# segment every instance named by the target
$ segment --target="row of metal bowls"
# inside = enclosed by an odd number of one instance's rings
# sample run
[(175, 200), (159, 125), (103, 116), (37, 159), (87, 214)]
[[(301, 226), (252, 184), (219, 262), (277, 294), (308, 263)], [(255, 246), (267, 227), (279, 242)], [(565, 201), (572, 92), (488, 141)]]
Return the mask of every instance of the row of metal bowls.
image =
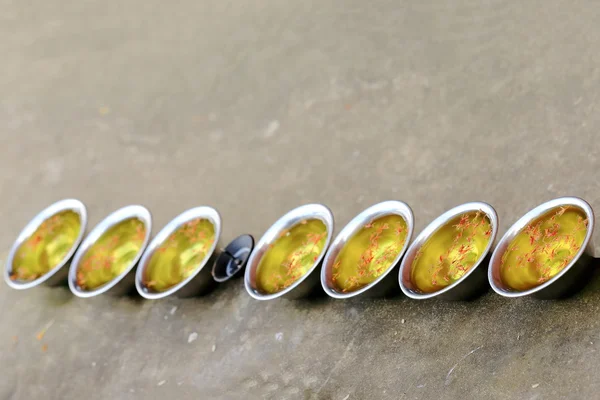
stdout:
[[(203, 267), (211, 262), (216, 266), (215, 260), (221, 253), (217, 247), (217, 240), (214, 240), (202, 262), (196, 269), (196, 273), (166, 290), (160, 291), (153, 290), (143, 281), (144, 273), (152, 257), (169, 237), (187, 222), (199, 219), (208, 220), (213, 225), (215, 238), (219, 238), (221, 231), (221, 219), (219, 213), (212, 207), (197, 207), (183, 212), (166, 225), (150, 242), (152, 219), (149, 210), (140, 205), (132, 205), (121, 208), (107, 216), (84, 237), (87, 223), (87, 213), (85, 205), (77, 199), (67, 199), (55, 203), (43, 210), (28, 223), (17, 238), (10, 251), (6, 262), (4, 274), (5, 280), (9, 286), (15, 289), (28, 289), (43, 284), (51, 286), (63, 284), (66, 279), (72, 292), (78, 297), (92, 297), (106, 292), (119, 295), (130, 291), (134, 285), (141, 296), (150, 299), (162, 298), (176, 292), (182, 296), (189, 296), (207, 290), (219, 277), (210, 276), (218, 272)], [(123, 222), (132, 219), (140, 221), (144, 227), (139, 250), (120, 274), (106, 283), (91, 290), (85, 290), (78, 284), (77, 273), (87, 252), (106, 233), (112, 228)], [(70, 248), (61, 261), (46, 273), (32, 280), (15, 279), (15, 262), (19, 249), (27, 243), (45, 221), (49, 221), (54, 216), (66, 211), (74, 212), (79, 218), (79, 231)], [(139, 264), (138, 269), (134, 271), (135, 264)], [(68, 269), (64, 266), (70, 262)]]
[[(281, 217), (258, 242), (248, 262), (245, 278), (245, 286), (250, 295), (259, 300), (267, 300), (282, 296), (292, 298), (301, 297), (311, 292), (314, 286), (319, 286), (331, 297), (342, 299), (360, 295), (377, 296), (393, 293), (399, 286), (403, 293), (413, 299), (426, 299), (434, 297), (451, 300), (462, 300), (471, 299), (483, 293), (491, 286), (496, 293), (506, 297), (518, 297), (532, 294), (539, 298), (559, 298), (571, 294), (587, 282), (588, 275), (594, 267), (590, 240), (593, 232), (595, 219), (591, 206), (584, 200), (574, 197), (563, 197), (546, 202), (529, 211), (511, 226), (494, 248), (494, 244), (498, 230), (498, 215), (491, 205), (481, 202), (473, 202), (462, 204), (447, 211), (434, 220), (411, 242), (414, 226), (413, 212), (407, 204), (399, 201), (386, 201), (369, 207), (351, 220), (330, 243), (333, 226), (333, 216), (325, 206), (313, 204), (300, 207)], [(504, 256), (513, 240), (534, 221), (556, 210), (575, 208), (585, 217), (586, 225), (581, 244), (565, 266), (549, 279), (526, 289), (515, 289), (505, 282), (500, 273)], [(470, 212), (483, 213), (488, 219), (490, 227), (489, 240), (479, 257), (462, 277), (440, 289), (427, 292), (420, 290), (413, 277), (415, 261), (431, 239), (445, 226), (460, 216)], [(391, 214), (400, 215), (406, 222), (408, 233), (405, 242), (388, 269), (371, 282), (349, 292), (341, 291), (333, 281), (336, 259), (360, 230), (382, 217)], [(306, 218), (319, 218), (328, 226), (327, 248), (309, 271), (295, 283), (276, 293), (264, 293), (257, 283), (257, 276), (263, 256), (282, 233)], [(312, 274), (321, 261), (320, 285), (318, 285), (318, 274)]]
[[(414, 215), (408, 204), (398, 201), (386, 201), (367, 208), (350, 221), (339, 233), (333, 241), (334, 219), (330, 210), (325, 206), (318, 204), (305, 205), (292, 210), (275, 222), (259, 240), (252, 251), (252, 243), (242, 250), (247, 252), (241, 259), (248, 262), (244, 281), (247, 292), (255, 299), (267, 300), (279, 297), (298, 298), (312, 293), (320, 287), (332, 298), (345, 298), (361, 295), (379, 296), (392, 292), (399, 287), (408, 296), (415, 299), (424, 299), (437, 296), (448, 299), (470, 299), (490, 287), (499, 294), (510, 298), (532, 294), (542, 298), (552, 298), (564, 296), (583, 284), (592, 264), (590, 240), (595, 222), (592, 208), (586, 201), (575, 197), (564, 197), (549, 201), (533, 209), (516, 221), (500, 240), (490, 256), (498, 230), (498, 216), (493, 207), (483, 202), (466, 203), (449, 210), (430, 223), (411, 243), (414, 227)], [(79, 297), (91, 297), (103, 293), (121, 294), (135, 286), (140, 295), (151, 300), (175, 294), (182, 297), (203, 293), (217, 282), (222, 282), (243, 268), (243, 263), (238, 263), (232, 272), (224, 273), (217, 268), (230, 264), (235, 257), (227, 251), (222, 252), (218, 244), (221, 231), (221, 219), (218, 212), (210, 207), (198, 207), (186, 211), (169, 222), (150, 242), (151, 216), (147, 209), (138, 205), (121, 208), (104, 219), (83, 239), (87, 220), (86, 208), (79, 200), (68, 199), (52, 204), (30, 221), (17, 238), (9, 254), (5, 268), (5, 281), (14, 289), (27, 289), (43, 283), (53, 285), (61, 283), (66, 278), (72, 292)], [(560, 210), (566, 207), (577, 209), (586, 218), (585, 233), (580, 246), (556, 274), (538, 285), (519, 291), (505, 283), (500, 273), (502, 260), (513, 239), (537, 219), (553, 210)], [(489, 224), (488, 241), (468, 270), (452, 283), (434, 291), (423, 291), (415, 284), (413, 270), (415, 261), (423, 252), (430, 238), (451, 221), (470, 212), (483, 214)], [(341, 290), (335, 281), (336, 259), (356, 235), (375, 220), (387, 216), (400, 216), (405, 223), (405, 239), (386, 269), (368, 283), (348, 292)], [(153, 256), (173, 233), (189, 222), (198, 219), (206, 219), (213, 225), (215, 239), (203, 259), (196, 265), (192, 274), (169, 288), (157, 291), (145, 284), (144, 275)], [(139, 251), (119, 276), (92, 290), (85, 290), (78, 284), (77, 273), (83, 257), (105, 232), (120, 222), (132, 218), (138, 219), (145, 226), (143, 241)], [(60, 262), (49, 271), (33, 280), (15, 279), (14, 266), (16, 253), (45, 221), (63, 210), (71, 210), (80, 216), (80, 229), (78, 235), (69, 251)], [(265, 291), (260, 284), (260, 266), (279, 239), (307, 220), (321, 221), (325, 228), (321, 240), (322, 250), (311, 259), (301, 276), (278, 290)], [(230, 257), (219, 264), (217, 257)], [(321, 266), (320, 278), (315, 272)], [(70, 268), (62, 268), (71, 260)], [(489, 268), (484, 269), (489, 259)]]

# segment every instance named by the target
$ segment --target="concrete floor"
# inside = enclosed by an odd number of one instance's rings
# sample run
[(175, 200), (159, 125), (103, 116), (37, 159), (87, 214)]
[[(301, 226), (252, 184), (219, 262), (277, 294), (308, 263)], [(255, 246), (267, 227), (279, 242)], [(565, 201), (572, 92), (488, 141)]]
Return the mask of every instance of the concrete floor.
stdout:
[[(274, 220), (291, 208), (309, 202), (324, 202), (334, 211), (338, 229), (370, 204), (388, 199), (402, 199), (414, 207), (417, 233), (438, 214), (462, 202), (481, 199), (497, 207), (503, 232), (524, 212), (541, 202), (562, 195), (578, 195), (600, 208), (599, 154), (600, 106), (600, 8), (586, 0), (470, 0), (370, 1), (260, 0), (251, 2), (134, 0), (125, 2), (0, 0), (0, 188), (2, 195), (1, 249), (7, 250), (23, 225), (39, 210), (59, 198), (76, 197), (87, 203), (91, 226), (117, 207), (139, 202), (152, 209), (155, 230), (184, 209), (198, 205), (214, 205), (224, 218), (224, 240), (246, 232), (260, 236)], [(600, 278), (578, 295), (566, 301), (507, 300), (491, 293), (471, 303), (417, 302), (402, 298), (349, 301), (319, 300), (256, 302), (244, 292), (241, 280), (225, 285), (207, 297), (183, 300), (143, 301), (138, 298), (75, 299), (63, 288), (16, 292), (0, 284), (0, 398), (179, 399), (376, 399), (593, 398), (598, 397)], [(52, 322), (41, 341), (35, 335)]]

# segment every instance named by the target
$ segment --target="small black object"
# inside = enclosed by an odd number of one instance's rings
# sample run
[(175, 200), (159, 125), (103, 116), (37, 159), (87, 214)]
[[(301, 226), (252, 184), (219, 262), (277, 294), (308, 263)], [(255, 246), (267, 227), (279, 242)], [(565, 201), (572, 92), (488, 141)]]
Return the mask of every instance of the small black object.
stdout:
[(239, 236), (226, 246), (222, 253), (218, 257), (216, 262), (213, 267), (212, 273), (214, 280), (220, 283), (225, 282), (243, 270), (254, 247), (254, 237), (248, 234), (244, 234)]

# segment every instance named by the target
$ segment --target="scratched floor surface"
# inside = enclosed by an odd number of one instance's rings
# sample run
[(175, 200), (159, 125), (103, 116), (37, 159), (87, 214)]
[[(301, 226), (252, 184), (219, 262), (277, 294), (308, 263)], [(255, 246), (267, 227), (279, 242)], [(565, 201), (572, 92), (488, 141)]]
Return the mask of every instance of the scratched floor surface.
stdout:
[[(2, 194), (0, 252), (4, 254), (27, 219), (49, 203), (64, 197), (78, 197), (88, 205), (91, 226), (116, 207), (141, 202), (153, 211), (155, 231), (185, 208), (204, 204), (218, 207), (224, 220), (224, 241), (246, 232), (259, 236), (281, 214), (302, 203), (323, 202), (333, 209), (338, 230), (363, 208), (381, 200), (400, 199), (414, 207), (417, 233), (438, 214), (462, 202), (479, 199), (493, 204), (499, 213), (501, 234), (524, 212), (541, 202), (562, 195), (580, 195), (600, 210), (599, 152), (600, 110), (600, 8), (582, 0), (502, 0), (341, 1), (169, 2), (159, 1), (101, 2), (0, 0), (0, 189)], [(504, 299), (491, 293), (471, 303), (417, 302), (403, 298), (339, 301), (323, 298), (301, 301), (254, 302), (236, 281), (201, 299), (145, 301), (135, 298), (74, 299), (66, 289), (41, 289), (18, 293), (0, 285), (0, 399), (58, 398), (121, 399), (376, 399), (595, 398), (598, 393), (600, 280), (599, 276), (580, 295), (562, 302)]]

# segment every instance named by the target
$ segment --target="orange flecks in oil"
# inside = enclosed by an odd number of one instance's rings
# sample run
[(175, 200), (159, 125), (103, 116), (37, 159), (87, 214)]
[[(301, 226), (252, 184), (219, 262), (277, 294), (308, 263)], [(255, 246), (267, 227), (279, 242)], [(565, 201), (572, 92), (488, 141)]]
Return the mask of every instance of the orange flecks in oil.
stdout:
[(379, 217), (367, 223), (348, 240), (338, 254), (333, 264), (332, 278), (335, 288), (341, 292), (347, 293), (355, 291), (371, 283), (381, 276), (392, 266), (394, 261), (405, 245), (408, 232), (406, 221), (399, 215), (392, 214)]
[(72, 249), (79, 235), (81, 227), (81, 220), (79, 214), (71, 210), (67, 210), (58, 213), (45, 220), (30, 237), (25, 240), (17, 250), (13, 260), (10, 278), (17, 281), (32, 281), (46, 274), (62, 263)]
[(180, 283), (195, 273), (205, 262), (215, 241), (215, 227), (208, 219), (200, 218), (186, 222), (182, 225), (168, 237), (152, 256), (144, 272), (143, 281), (144, 285), (150, 289), (159, 292), (164, 291)]
[(86, 252), (79, 264), (76, 276), (77, 284), (84, 290), (93, 290), (113, 280), (124, 272), (141, 252), (146, 235), (146, 228), (143, 222), (136, 218), (130, 218), (116, 224), (103, 233), (100, 237)]
[(522, 291), (536, 287), (553, 278), (569, 264), (580, 250), (587, 233), (588, 221), (583, 210), (573, 206), (566, 206), (553, 209), (531, 222), (513, 238), (502, 257), (500, 270), (502, 281), (512, 289)]
[(446, 223), (431, 235), (418, 252), (412, 264), (411, 277), (413, 284), (421, 291), (425, 293), (433, 293), (438, 291), (462, 278), (482, 257), (490, 241), (492, 227), (488, 216), (482, 211), (471, 211), (460, 215)]
[(260, 291), (267, 293), (276, 293), (290, 286), (304, 276), (318, 260), (324, 250), (328, 233), (325, 225), (320, 219), (308, 219), (300, 222), (294, 226), (281, 232), (263, 256), (257, 269), (257, 285)]

